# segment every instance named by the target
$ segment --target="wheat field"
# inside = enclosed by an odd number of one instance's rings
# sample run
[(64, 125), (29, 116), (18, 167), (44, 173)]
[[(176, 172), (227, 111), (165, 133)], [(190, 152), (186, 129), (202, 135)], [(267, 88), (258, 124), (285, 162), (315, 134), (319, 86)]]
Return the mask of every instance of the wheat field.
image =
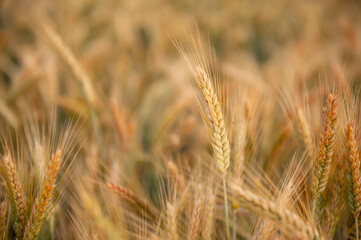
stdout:
[(356, 0), (304, 1), (276, 0), (223, 0), (132, 0), (53, 0), (0, 0), (0, 239), (35, 240), (81, 239), (88, 240), (193, 240), (330, 239), (361, 239), (361, 117), (360, 90), (361, 76), (361, 2)]

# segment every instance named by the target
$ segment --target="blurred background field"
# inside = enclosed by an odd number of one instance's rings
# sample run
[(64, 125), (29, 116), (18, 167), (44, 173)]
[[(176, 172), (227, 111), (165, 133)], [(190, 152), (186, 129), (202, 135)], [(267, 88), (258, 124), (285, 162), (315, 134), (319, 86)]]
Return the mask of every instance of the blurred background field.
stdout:
[[(279, 186), (286, 167), (295, 157), (303, 160), (305, 149), (291, 113), (299, 106), (305, 106), (314, 139), (318, 138), (324, 98), (332, 87), (337, 86), (340, 92), (357, 92), (361, 77), (361, 2), (356, 0), (328, 1), (244, 0), (240, 1), (142, 0), (75, 0), (50, 1), (42, 0), (0, 0), (0, 133), (11, 141), (18, 139), (24, 145), (24, 160), (34, 152), (28, 139), (34, 138), (27, 129), (40, 129), (55, 117), (59, 125), (71, 123), (77, 133), (74, 137), (74, 169), (65, 192), (41, 235), (42, 239), (173, 239), (163, 224), (168, 203), (178, 207), (184, 212), (178, 223), (177, 238), (187, 239), (193, 209), (199, 196), (205, 201), (214, 194), (217, 204), (213, 239), (225, 239), (223, 207), (215, 163), (212, 158), (206, 129), (197, 108), (187, 67), (174, 42), (190, 47), (195, 28), (209, 41), (219, 59), (224, 75), (231, 81), (241, 98), (234, 108), (247, 112), (247, 140), (245, 158), (249, 165), (270, 174), (266, 181), (258, 175), (251, 177)], [(108, 189), (108, 181), (124, 186), (148, 202), (156, 216), (149, 217), (148, 213), (138, 213)], [(237, 239), (249, 239), (257, 235), (257, 230), (263, 220), (246, 211), (239, 211)], [(338, 230), (336, 237), (344, 236), (345, 230)], [(199, 239), (205, 239), (203, 230), (199, 230)], [(25, 182), (28, 175), (23, 171), (21, 175)], [(3, 188), (1, 198), (6, 197)]]

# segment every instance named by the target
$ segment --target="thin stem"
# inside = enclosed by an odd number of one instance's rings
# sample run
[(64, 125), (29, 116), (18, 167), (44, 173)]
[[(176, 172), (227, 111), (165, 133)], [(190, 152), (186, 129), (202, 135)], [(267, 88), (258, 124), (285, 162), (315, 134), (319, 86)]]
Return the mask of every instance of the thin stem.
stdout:
[(315, 198), (313, 199), (312, 208), (312, 217), (314, 220), (315, 215), (315, 211), (317, 199)]
[(223, 181), (224, 198), (225, 210), (225, 214), (226, 226), (227, 236), (227, 240), (230, 240), (230, 231), (229, 224), (228, 207), (228, 203), (227, 196), (226, 183), (225, 178), (224, 176)]
[(359, 230), (358, 221), (358, 217), (355, 218), (356, 232), (356, 240), (359, 240)]
[(54, 218), (51, 218), (50, 221), (49, 220), (47, 224), (50, 230), (50, 240), (54, 240), (54, 235), (53, 234), (54, 230), (53, 232), (54, 228), (53, 226)]
[(236, 210), (233, 210), (233, 240), (236, 240)]

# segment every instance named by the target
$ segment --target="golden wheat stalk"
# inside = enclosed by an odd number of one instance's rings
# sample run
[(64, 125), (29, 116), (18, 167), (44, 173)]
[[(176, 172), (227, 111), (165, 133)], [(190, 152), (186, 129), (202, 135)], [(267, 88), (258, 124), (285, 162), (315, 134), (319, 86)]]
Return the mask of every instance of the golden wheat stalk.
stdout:
[(108, 181), (107, 185), (108, 189), (115, 193), (121, 198), (131, 204), (136, 210), (140, 210), (140, 212), (141, 212), (145, 211), (152, 219), (156, 219), (157, 217), (156, 211), (153, 206), (149, 204), (146, 200), (141, 198), (135, 194), (129, 189), (122, 187)]
[(337, 95), (329, 93), (328, 97), (328, 101), (326, 106), (324, 110), (323, 123), (323, 127), (321, 132), (317, 163), (314, 174), (312, 193), (313, 191), (313, 201), (312, 214), (314, 215), (316, 209), (316, 205), (319, 199), (320, 194), (325, 190), (328, 182), (333, 156), (333, 151), (335, 139), (336, 131), (337, 109), (338, 106), (337, 101)]
[[(287, 183), (275, 202), (280, 206), (287, 206), (290, 204), (292, 204), (293, 198), (295, 194), (296, 187), (294, 187), (298, 185), (293, 179), (290, 179)], [(264, 219), (262, 223), (260, 225), (257, 232), (254, 237), (256, 238), (254, 239), (269, 239), (272, 234), (277, 234), (280, 228), (275, 222), (267, 219)]]
[(260, 197), (252, 192), (246, 189), (240, 187), (236, 185), (232, 185), (231, 188), (236, 195), (239, 199), (239, 205), (261, 215), (279, 224), (279, 226), (294, 236), (296, 236), (308, 239), (323, 239), (319, 232), (313, 227), (306, 222), (301, 219), (300, 217), (283, 206)]
[(195, 203), (192, 216), (190, 223), (189, 229), (188, 231), (188, 235), (187, 239), (190, 240), (194, 240), (198, 239), (199, 231), (200, 226), (202, 217), (202, 207), (203, 203), (201, 199), (199, 198), (198, 198)]
[(227, 132), (225, 120), (222, 111), (221, 105), (219, 101), (213, 86), (212, 82), (207, 73), (201, 66), (197, 66), (196, 71), (194, 75), (197, 83), (201, 91), (207, 106), (208, 120), (209, 125), (210, 129), (208, 129), (212, 146), (214, 157), (215, 155), (217, 166), (225, 178), (228, 168), (230, 164), (230, 144)]
[(313, 155), (314, 151), (312, 137), (310, 127), (307, 120), (305, 115), (302, 109), (298, 107), (297, 112), (297, 121), (302, 137), (304, 144), (308, 154), (309, 160), (310, 161), (314, 160), (313, 159)]
[(75, 56), (67, 45), (63, 41), (61, 37), (55, 31), (50, 25), (45, 25), (43, 27), (46, 34), (55, 48), (64, 60), (71, 68), (76, 78), (82, 86), (83, 90), (85, 96), (87, 101), (96, 109), (98, 109), (100, 103), (98, 95), (97, 95), (90, 77), (85, 69), (80, 62)]
[(6, 154), (3, 158), (3, 165), (4, 169), (2, 170), (4, 179), (6, 184), (6, 188), (8, 193), (7, 195), (9, 198), (11, 206), (11, 214), (14, 228), (16, 236), (20, 239), (23, 233), (25, 227), (26, 215), (25, 217), (26, 211), (26, 205), (23, 190), (22, 184), (20, 183), (15, 164), (14, 163), (10, 154)]
[(116, 131), (117, 134), (120, 141), (121, 148), (128, 152), (129, 148), (132, 139), (132, 135), (134, 132), (134, 127), (135, 129), (134, 123), (131, 118), (128, 109), (125, 108), (121, 108), (115, 98), (113, 97), (110, 102), (110, 107)]
[(230, 142), (227, 134), (226, 123), (222, 112), (222, 108), (217, 96), (216, 91), (214, 90), (212, 82), (207, 73), (201, 66), (196, 66), (196, 70), (194, 74), (195, 79), (201, 91), (207, 106), (208, 133), (209, 133), (211, 143), (213, 152), (218, 168), (222, 174), (223, 178), (224, 203), (225, 207), (226, 229), (227, 235), (227, 239), (230, 239), (229, 221), (228, 212), (228, 204), (227, 195), (226, 180), (225, 180), (230, 163)]
[(218, 169), (222, 175), (226, 225), (227, 239), (230, 239), (227, 192), (226, 183), (226, 179), (227, 171), (230, 165), (230, 152), (231, 154), (230, 140), (227, 132), (226, 121), (222, 110), (222, 106), (219, 100), (221, 96), (217, 96), (217, 85), (221, 79), (220, 69), (213, 52), (209, 49), (205, 49), (198, 31), (195, 39), (193, 37), (193, 56), (188, 57), (181, 45), (177, 45), (178, 49), (184, 56), (192, 72), (195, 84), (200, 88), (200, 95), (198, 99), (201, 106), (202, 117), (206, 124), (212, 148), (213, 154), (216, 160), (216, 164)]
[(245, 162), (245, 156), (247, 141), (247, 125), (246, 120), (244, 115), (237, 117), (235, 124), (234, 139), (233, 143), (234, 161), (232, 162), (232, 166), (235, 177), (239, 180), (241, 178)]
[(345, 189), (344, 178), (344, 171), (340, 165), (337, 171), (335, 179), (334, 177), (333, 190), (331, 194), (331, 199), (329, 208), (327, 212), (327, 214), (326, 227), (325, 227), (327, 235), (329, 239), (332, 239), (335, 233), (337, 225), (341, 216), (342, 210), (343, 210), (345, 201), (344, 200), (344, 193)]
[(214, 229), (214, 221), (216, 202), (216, 197), (211, 191), (209, 195), (207, 198), (206, 203), (204, 207), (204, 213), (203, 215), (205, 220), (204, 223), (203, 239), (207, 240), (211, 240), (212, 238), (213, 233)]
[(180, 173), (178, 168), (176, 164), (170, 160), (166, 162), (166, 165), (169, 175), (175, 184), (177, 189), (179, 189), (180, 192), (183, 193), (186, 187), (185, 186), (185, 181), (184, 176)]
[(0, 239), (6, 239), (6, 225), (7, 221), (6, 220), (7, 206), (5, 201), (3, 201), (0, 206)]
[(177, 226), (177, 210), (176, 210), (174, 205), (169, 202), (166, 203), (165, 218), (165, 223), (166, 229), (168, 236), (171, 239), (176, 240), (178, 239)]
[(55, 189), (57, 184), (56, 182), (61, 166), (62, 161), (61, 154), (61, 150), (57, 150), (55, 154), (54, 153), (48, 166), (48, 170), (45, 176), (42, 187), (39, 194), (36, 199), (31, 212), (29, 218), (25, 231), (24, 235), (24, 239), (29, 240), (37, 239), (41, 231), (43, 226), (49, 215), (52, 209), (55, 193)]
[[(356, 222), (356, 227), (358, 224), (358, 218), (360, 214), (361, 210), (361, 188), (360, 159), (356, 141), (355, 130), (354, 122), (350, 122), (347, 126), (345, 132), (347, 140), (346, 142), (347, 148), (347, 174), (346, 174), (348, 190), (349, 194), (348, 195), (348, 204), (350, 208), (354, 218)], [(358, 226), (355, 232), (358, 240)]]
[(280, 135), (277, 140), (273, 146), (268, 158), (264, 165), (264, 170), (267, 171), (269, 170), (277, 164), (277, 160), (282, 151), (285, 146), (287, 141), (291, 134), (292, 130), (289, 125), (286, 125), (282, 130), (281, 134)]

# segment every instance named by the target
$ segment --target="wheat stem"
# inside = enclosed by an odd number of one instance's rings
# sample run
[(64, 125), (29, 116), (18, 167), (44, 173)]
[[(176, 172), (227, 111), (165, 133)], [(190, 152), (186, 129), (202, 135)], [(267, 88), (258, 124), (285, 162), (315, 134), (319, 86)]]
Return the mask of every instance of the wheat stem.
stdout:
[(317, 200), (315, 199), (313, 199), (312, 204), (312, 217), (316, 216), (315, 215), (315, 211), (316, 205)]
[(359, 240), (359, 230), (358, 221), (358, 217), (355, 218), (356, 232), (356, 239)]
[(230, 240), (230, 234), (229, 221), (228, 208), (227, 191), (225, 178), (223, 178), (223, 185), (224, 197), (225, 213), (226, 226), (227, 236), (227, 240)]
[(236, 210), (234, 210), (233, 213), (233, 240), (236, 240)]

